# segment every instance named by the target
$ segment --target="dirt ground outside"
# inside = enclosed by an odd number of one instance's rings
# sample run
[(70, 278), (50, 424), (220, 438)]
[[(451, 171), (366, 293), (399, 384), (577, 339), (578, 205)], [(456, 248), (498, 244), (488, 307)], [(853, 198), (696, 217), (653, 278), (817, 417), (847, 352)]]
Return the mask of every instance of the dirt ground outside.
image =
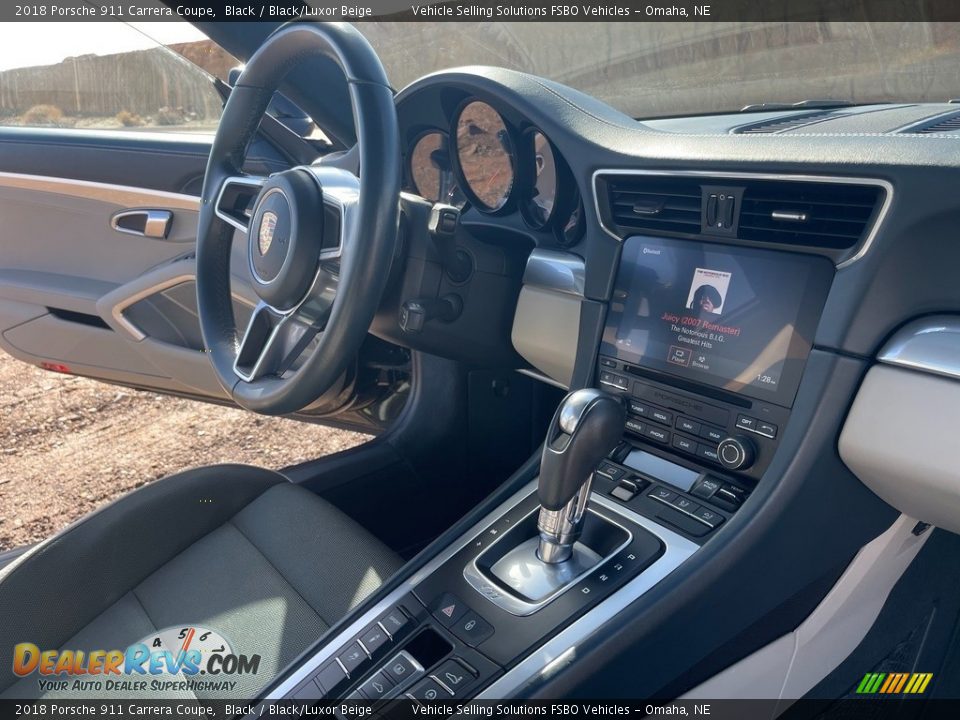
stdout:
[(86, 379), (47, 372), (16, 360), (0, 351), (0, 551), (41, 540), (87, 513), (130, 490), (186, 468), (225, 462), (246, 463), (276, 469), (355, 446), (367, 440), (368, 436), (284, 419), (263, 417), (245, 411), (108, 385)]

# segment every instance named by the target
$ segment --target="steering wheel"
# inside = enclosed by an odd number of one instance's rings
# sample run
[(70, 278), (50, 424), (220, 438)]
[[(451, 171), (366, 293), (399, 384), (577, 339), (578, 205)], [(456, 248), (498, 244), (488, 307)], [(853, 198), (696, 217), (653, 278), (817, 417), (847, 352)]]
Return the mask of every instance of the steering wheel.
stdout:
[[(376, 52), (356, 29), (343, 23), (294, 22), (275, 31), (249, 61), (227, 100), (208, 159), (199, 216), (196, 257), (198, 309), (203, 339), (219, 381), (238, 405), (267, 415), (300, 411), (335, 386), (356, 356), (370, 326), (386, 284), (398, 237), (401, 153), (393, 94)], [(347, 78), (356, 132), (359, 175), (327, 165), (301, 166), (266, 177), (242, 173), (246, 152), (272, 97), (286, 74), (303, 60), (320, 56), (334, 60)], [(249, 271), (258, 301), (243, 335), (238, 334), (231, 295), (231, 249), (236, 229), (246, 234)]]

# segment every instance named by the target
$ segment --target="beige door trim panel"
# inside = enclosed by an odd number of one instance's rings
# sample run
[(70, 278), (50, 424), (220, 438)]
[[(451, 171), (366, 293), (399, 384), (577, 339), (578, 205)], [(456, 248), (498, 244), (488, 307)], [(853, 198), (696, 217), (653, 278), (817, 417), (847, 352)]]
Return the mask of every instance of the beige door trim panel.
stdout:
[(156, 205), (163, 208), (185, 210), (197, 212), (200, 206), (200, 198), (190, 195), (105, 183), (17, 173), (0, 172), (0, 187), (9, 187), (99, 201), (127, 208), (136, 208)]

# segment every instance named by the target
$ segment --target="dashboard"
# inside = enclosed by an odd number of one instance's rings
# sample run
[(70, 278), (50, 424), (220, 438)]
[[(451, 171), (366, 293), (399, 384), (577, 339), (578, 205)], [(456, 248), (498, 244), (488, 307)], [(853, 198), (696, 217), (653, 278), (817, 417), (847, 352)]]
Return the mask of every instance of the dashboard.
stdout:
[[(713, 473), (746, 496), (771, 466), (794, 409), (805, 400), (804, 377), (812, 352), (870, 359), (890, 334), (919, 313), (957, 310), (960, 300), (943, 267), (957, 262), (960, 251), (945, 242), (958, 211), (945, 189), (960, 180), (956, 151), (960, 137), (949, 132), (960, 112), (950, 104), (882, 105), (821, 110), (795, 109), (639, 122), (581, 93), (540, 78), (493, 68), (462, 68), (425, 77), (399, 93), (396, 106), (406, 153), (405, 190), (432, 203), (443, 203), (459, 209), (458, 242), (471, 253), (496, 252), (505, 277), (501, 298), (483, 293), (488, 312), (505, 316), (498, 327), (518, 368), (543, 380), (565, 387), (595, 386), (623, 396), (630, 412), (624, 436), (631, 447), (691, 471)], [(461, 293), (442, 278), (427, 293)], [(457, 334), (455, 323), (432, 331)]]

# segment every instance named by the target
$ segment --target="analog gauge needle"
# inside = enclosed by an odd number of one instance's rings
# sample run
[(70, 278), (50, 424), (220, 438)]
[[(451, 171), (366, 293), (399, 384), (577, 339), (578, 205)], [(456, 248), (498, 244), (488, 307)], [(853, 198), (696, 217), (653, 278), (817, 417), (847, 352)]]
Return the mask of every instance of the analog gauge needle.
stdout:
[(189, 646), (195, 634), (195, 628), (191, 627), (182, 645), (181, 649), (181, 653), (185, 653), (189, 648)]

